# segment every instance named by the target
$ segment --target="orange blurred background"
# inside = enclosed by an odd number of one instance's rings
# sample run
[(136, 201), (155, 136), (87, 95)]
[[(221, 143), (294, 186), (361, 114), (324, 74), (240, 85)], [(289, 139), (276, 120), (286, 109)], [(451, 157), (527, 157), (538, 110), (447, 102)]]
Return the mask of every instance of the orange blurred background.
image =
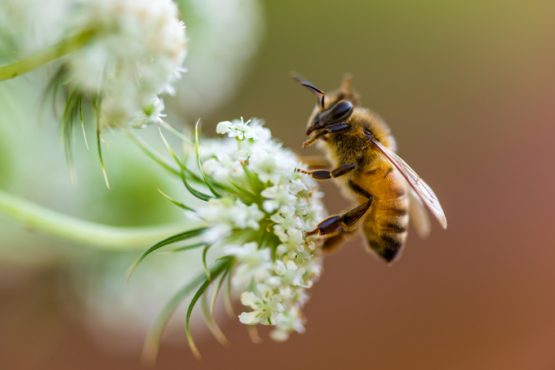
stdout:
[[(294, 1), (264, 1), (265, 37), (238, 93), (223, 108), (204, 118), (206, 132), (211, 132), (217, 121), (242, 116), (264, 118), (276, 137), (300, 151), (305, 124), (315, 99), (289, 79), (289, 71), (297, 71), (326, 91), (337, 87), (344, 72), (351, 72), (363, 103), (383, 115), (397, 139), (400, 153), (436, 191), (446, 211), (450, 227), (444, 233), (436, 224), (429, 240), (420, 240), (411, 234), (401, 259), (390, 267), (366, 252), (360, 236), (326, 259), (321, 281), (311, 290), (311, 300), (306, 308), (307, 331), (282, 344), (266, 339), (260, 344), (251, 343), (243, 325), (231, 320), (220, 320), (232, 346), (224, 347), (208, 336), (198, 343), (204, 360), (195, 361), (182, 338), (177, 346), (164, 346), (155, 369), (427, 369), (538, 369), (555, 369), (555, 238), (551, 230), (555, 208), (555, 181), (553, 139), (555, 132), (555, 1), (533, 1), (409, 1)], [(67, 313), (72, 298), (58, 299), (65, 275), (54, 268), (30, 272), (7, 267), (0, 274), (0, 367), (4, 369), (140, 369), (140, 348), (131, 352), (111, 352), (97, 345), (76, 315)], [(348, 206), (331, 183), (323, 186), (330, 211), (338, 211)]]

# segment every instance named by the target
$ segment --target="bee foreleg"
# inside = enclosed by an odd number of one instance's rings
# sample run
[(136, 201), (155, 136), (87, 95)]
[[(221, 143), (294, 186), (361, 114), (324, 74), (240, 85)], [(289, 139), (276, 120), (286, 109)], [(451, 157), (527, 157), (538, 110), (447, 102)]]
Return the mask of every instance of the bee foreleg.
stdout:
[(342, 165), (334, 170), (314, 170), (310, 171), (301, 169), (297, 169), (297, 171), (309, 175), (315, 179), (321, 180), (335, 178), (343, 175), (348, 173), (356, 168), (356, 164), (352, 163)]
[(305, 148), (309, 146), (319, 139), (323, 136), (327, 134), (341, 133), (342, 132), (348, 131), (353, 128), (350, 124), (343, 122), (341, 123), (336, 123), (330, 124), (324, 127), (325, 128), (320, 128), (317, 132), (313, 137), (308, 139), (302, 143), (302, 147)]
[(344, 232), (351, 232), (357, 222), (361, 219), (372, 204), (372, 198), (370, 197), (367, 202), (364, 203), (340, 215), (331, 216), (319, 223), (315, 229), (306, 233), (306, 235), (312, 235), (317, 234), (330, 237), (336, 236)]

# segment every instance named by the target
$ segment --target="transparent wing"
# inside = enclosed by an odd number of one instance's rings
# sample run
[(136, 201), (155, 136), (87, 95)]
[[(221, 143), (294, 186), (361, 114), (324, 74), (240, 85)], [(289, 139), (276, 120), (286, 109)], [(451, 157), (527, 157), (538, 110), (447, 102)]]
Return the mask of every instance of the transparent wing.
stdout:
[(411, 188), (409, 192), (409, 211), (410, 223), (413, 225), (416, 232), (421, 238), (425, 238), (429, 236), (431, 229), (431, 225), (429, 217), (423, 202), (413, 189)]
[(427, 185), (407, 163), (394, 152), (386, 147), (372, 137), (369, 133), (368, 138), (378, 151), (380, 151), (387, 160), (401, 173), (418, 197), (435, 217), (443, 228), (447, 229), (447, 220), (440, 203), (437, 197), (429, 185)]

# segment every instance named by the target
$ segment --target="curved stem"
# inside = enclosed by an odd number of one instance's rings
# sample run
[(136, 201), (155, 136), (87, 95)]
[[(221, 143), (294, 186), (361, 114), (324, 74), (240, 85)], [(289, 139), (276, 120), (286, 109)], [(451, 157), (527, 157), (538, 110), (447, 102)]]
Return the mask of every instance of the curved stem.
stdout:
[(69, 37), (46, 49), (13, 63), (2, 66), (0, 66), (0, 81), (14, 78), (22, 74), (26, 73), (51, 62), (82, 47), (84, 45), (96, 34), (96, 30), (89, 28)]
[(143, 249), (175, 233), (183, 230), (183, 225), (176, 224), (151, 227), (122, 227), (110, 226), (87, 221), (59, 213), (13, 195), (0, 191), (0, 212), (24, 224), (29, 228), (37, 230), (69, 240), (86, 244), (106, 250), (130, 250)]

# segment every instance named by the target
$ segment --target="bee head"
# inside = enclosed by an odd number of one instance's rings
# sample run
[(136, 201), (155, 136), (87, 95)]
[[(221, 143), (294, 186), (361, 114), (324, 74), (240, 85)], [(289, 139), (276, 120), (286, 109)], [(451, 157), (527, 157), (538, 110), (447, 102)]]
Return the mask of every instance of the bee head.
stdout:
[(314, 131), (322, 129), (330, 125), (345, 122), (351, 115), (355, 105), (358, 103), (358, 95), (352, 91), (351, 86), (352, 79), (350, 75), (345, 76), (339, 90), (327, 94), (310, 82), (295, 74), (293, 78), (317, 97), (317, 104), (310, 117), (307, 126), (306, 135), (310, 135)]

